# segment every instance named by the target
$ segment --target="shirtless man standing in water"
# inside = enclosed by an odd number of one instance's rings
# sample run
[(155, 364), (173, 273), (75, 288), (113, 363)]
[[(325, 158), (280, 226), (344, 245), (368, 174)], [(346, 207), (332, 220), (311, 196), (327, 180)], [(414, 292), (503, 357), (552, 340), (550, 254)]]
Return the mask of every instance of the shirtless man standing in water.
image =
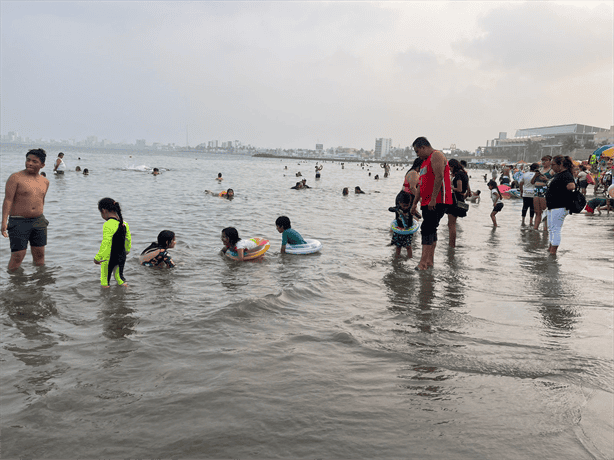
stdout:
[(43, 214), (44, 200), (49, 187), (49, 180), (38, 173), (45, 166), (46, 152), (42, 149), (32, 149), (26, 155), (26, 168), (11, 175), (6, 182), (5, 195), (2, 210), (2, 217), (1, 232), (4, 237), (10, 237), (11, 256), (8, 267), (9, 271), (19, 268), (26, 254), (28, 242), (30, 243), (34, 264), (38, 266), (44, 265), (44, 252), (47, 239), (47, 227), (48, 223)]

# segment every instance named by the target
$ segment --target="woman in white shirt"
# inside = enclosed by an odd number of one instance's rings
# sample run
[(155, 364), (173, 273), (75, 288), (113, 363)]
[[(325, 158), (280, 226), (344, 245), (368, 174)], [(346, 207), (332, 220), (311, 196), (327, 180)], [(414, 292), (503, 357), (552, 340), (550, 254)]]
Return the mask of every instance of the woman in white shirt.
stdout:
[(523, 174), (519, 182), (519, 188), (523, 199), (522, 216), (522, 226), (526, 226), (525, 222), (527, 211), (530, 210), (530, 221), (529, 225), (533, 227), (533, 220), (535, 212), (534, 207), (534, 185), (531, 181), (539, 167), (538, 163), (532, 163), (529, 171)]

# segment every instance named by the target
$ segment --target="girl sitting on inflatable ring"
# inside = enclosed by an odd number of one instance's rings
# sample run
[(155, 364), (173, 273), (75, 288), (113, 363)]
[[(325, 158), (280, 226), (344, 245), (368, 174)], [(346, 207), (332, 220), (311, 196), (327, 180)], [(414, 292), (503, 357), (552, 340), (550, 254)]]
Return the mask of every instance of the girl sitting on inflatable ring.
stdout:
[(256, 248), (257, 244), (252, 240), (243, 240), (239, 237), (238, 232), (234, 227), (229, 227), (223, 229), (221, 233), (221, 239), (225, 246), (222, 251), (225, 255), (228, 250), (238, 253), (238, 261), (243, 261), (245, 251)]

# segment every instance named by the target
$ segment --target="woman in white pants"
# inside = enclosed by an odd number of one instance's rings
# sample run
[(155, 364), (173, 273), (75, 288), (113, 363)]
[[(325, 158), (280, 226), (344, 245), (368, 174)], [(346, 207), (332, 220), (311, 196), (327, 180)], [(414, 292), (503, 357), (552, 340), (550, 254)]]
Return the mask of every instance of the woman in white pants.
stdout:
[(567, 207), (572, 199), (572, 192), (576, 186), (572, 172), (573, 162), (569, 156), (564, 157), (559, 155), (553, 158), (552, 163), (552, 170), (556, 173), (549, 184), (546, 192), (547, 214), (547, 220), (549, 232), (549, 249), (550, 254), (556, 254), (561, 241), (561, 232), (564, 220), (568, 213)]

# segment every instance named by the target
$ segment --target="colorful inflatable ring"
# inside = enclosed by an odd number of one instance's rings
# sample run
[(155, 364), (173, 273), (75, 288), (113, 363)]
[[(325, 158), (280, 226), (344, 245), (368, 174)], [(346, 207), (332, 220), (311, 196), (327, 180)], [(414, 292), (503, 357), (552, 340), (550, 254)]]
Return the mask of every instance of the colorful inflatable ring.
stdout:
[(319, 241), (312, 239), (305, 239), (306, 244), (300, 244), (294, 245), (286, 244), (286, 250), (285, 248), (286, 253), (291, 254), (309, 254), (313, 253), (318, 252), (322, 249), (322, 245)]
[[(257, 244), (255, 248), (244, 251), (243, 260), (252, 260), (263, 256), (270, 247), (270, 243), (268, 239), (261, 238), (255, 237), (257, 238), (249, 238)], [(229, 249), (226, 252), (226, 256), (234, 260), (239, 260), (238, 253)]]
[(405, 235), (412, 234), (418, 231), (419, 227), (420, 229), (421, 222), (414, 219), (414, 221), (413, 225), (409, 229), (405, 229), (398, 227), (396, 219), (391, 222), (391, 230), (396, 233), (398, 234)]

